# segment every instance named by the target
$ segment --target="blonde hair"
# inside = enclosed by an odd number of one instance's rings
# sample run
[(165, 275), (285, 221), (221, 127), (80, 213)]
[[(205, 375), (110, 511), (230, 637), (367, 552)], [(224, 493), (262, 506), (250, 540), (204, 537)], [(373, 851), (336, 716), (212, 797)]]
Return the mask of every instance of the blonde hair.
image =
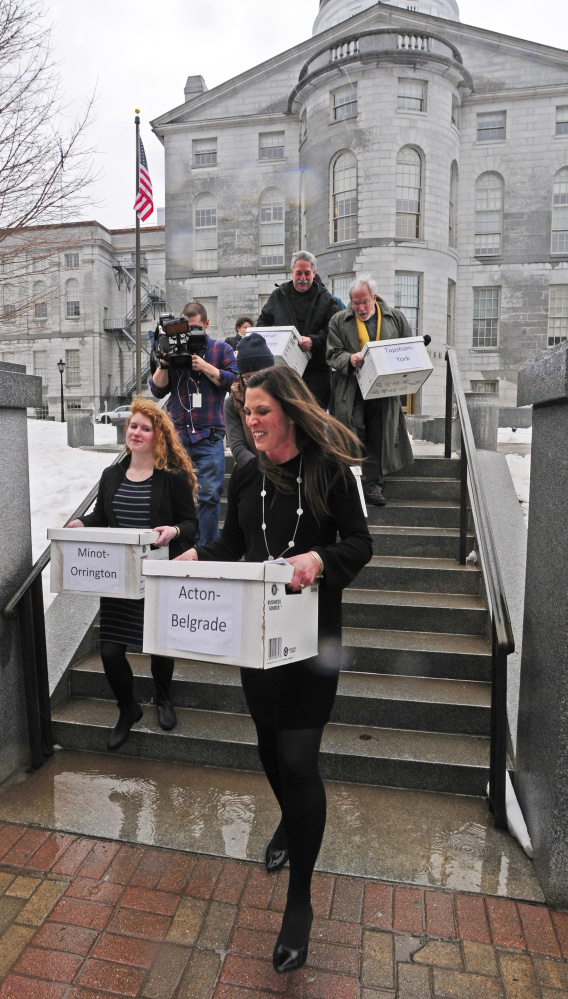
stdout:
[[(169, 470), (176, 469), (185, 470), (195, 501), (198, 487), (197, 480), (192, 462), (179, 440), (175, 427), (169, 415), (151, 400), (138, 396), (133, 401), (131, 405), (131, 413), (127, 426), (134, 414), (139, 413), (151, 421), (155, 434), (153, 449), (154, 468)], [(129, 454), (130, 450), (126, 444), (126, 449)]]

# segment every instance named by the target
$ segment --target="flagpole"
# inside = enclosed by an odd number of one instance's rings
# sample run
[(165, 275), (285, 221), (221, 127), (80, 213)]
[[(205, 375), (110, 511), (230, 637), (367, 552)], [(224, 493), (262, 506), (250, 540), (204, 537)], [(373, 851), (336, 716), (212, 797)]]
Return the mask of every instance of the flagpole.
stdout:
[[(136, 395), (140, 395), (142, 390), (141, 377), (141, 295), (140, 272), (140, 219), (137, 211), (136, 214), (136, 246), (135, 250), (136, 282), (136, 299), (135, 304), (136, 326), (136, 352), (135, 356), (136, 372)], [(139, 109), (136, 109), (135, 125), (136, 135), (136, 197), (139, 191), (140, 149), (140, 137), (139, 132), (140, 126)]]

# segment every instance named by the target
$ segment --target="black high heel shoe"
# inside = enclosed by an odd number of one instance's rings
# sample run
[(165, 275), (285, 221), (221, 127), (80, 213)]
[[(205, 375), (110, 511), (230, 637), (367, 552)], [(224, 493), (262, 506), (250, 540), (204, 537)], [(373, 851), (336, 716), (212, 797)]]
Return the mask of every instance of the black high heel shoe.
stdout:
[(286, 865), (289, 859), (288, 849), (284, 848), (276, 848), (273, 846), (271, 841), (266, 848), (265, 861), (266, 869), (268, 873), (274, 873)]
[(309, 922), (309, 926), (305, 942), (298, 948), (292, 948), (282, 944), (277, 941), (273, 954), (273, 967), (275, 971), (280, 974), (286, 974), (299, 969), (306, 963), (308, 953), (309, 939), (313, 917), (312, 913)]
[(130, 704), (122, 707), (120, 711), (119, 719), (113, 730), (108, 737), (107, 748), (110, 751), (115, 751), (125, 744), (130, 734), (131, 727), (143, 717), (143, 711), (141, 705), (134, 701)]

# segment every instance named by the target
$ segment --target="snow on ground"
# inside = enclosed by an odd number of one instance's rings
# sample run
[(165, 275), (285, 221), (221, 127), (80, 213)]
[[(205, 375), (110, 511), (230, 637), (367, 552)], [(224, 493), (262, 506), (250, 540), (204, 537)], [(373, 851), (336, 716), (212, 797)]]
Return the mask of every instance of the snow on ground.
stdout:
[[(116, 455), (108, 452), (93, 452), (67, 447), (67, 424), (49, 421), (27, 420), (28, 434), (33, 558), (35, 562), (47, 546), (47, 528), (52, 527), (61, 527), (97, 482), (104, 468), (111, 464)], [(95, 429), (95, 444), (116, 444), (116, 427), (96, 424)], [(47, 608), (53, 598), (49, 593), (49, 568), (44, 573), (44, 601)]]
[(528, 428), (518, 428), (514, 430), (511, 428), (499, 428), (498, 433), (498, 443), (505, 444), (530, 444), (532, 441), (532, 427)]
[(513, 482), (525, 518), (528, 522), (529, 508), (530, 479), (531, 461), (531, 455), (527, 454), (523, 455), (519, 454), (507, 454), (506, 457)]

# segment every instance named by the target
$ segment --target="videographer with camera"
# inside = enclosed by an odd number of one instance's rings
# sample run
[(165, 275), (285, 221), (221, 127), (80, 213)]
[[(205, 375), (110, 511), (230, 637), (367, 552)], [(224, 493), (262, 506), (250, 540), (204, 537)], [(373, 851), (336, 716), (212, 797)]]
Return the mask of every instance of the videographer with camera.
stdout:
[(237, 375), (235, 355), (228, 343), (210, 338), (206, 332), (209, 322), (205, 308), (199, 302), (190, 302), (183, 309), (180, 320), (161, 317), (157, 348), (154, 355), (155, 369), (150, 380), (151, 393), (158, 399), (170, 394), (166, 407), (182, 443), (195, 466), (199, 487), (198, 498), (199, 544), (205, 544), (217, 538), (219, 533), (220, 501), (223, 489), (225, 465), (224, 448), (225, 425), (223, 415), (224, 398)]

